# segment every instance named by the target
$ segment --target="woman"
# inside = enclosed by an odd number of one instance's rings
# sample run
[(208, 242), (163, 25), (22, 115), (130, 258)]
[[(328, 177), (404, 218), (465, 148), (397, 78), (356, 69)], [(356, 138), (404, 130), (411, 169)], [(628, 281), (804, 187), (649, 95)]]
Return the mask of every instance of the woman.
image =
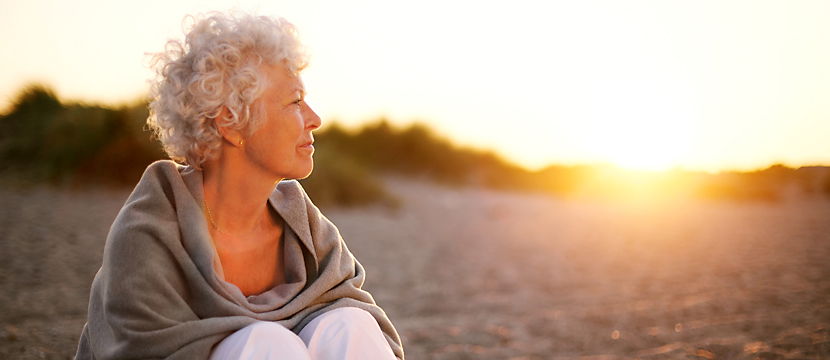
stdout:
[(169, 41), (165, 51), (153, 57), (158, 76), (152, 87), (150, 124), (171, 157), (188, 166), (164, 160), (150, 165), (117, 217), (107, 238), (103, 264), (93, 282), (87, 323), (82, 333), (76, 359), (146, 358), (205, 359), (404, 359), (400, 340), (388, 317), (361, 288), (365, 275), (362, 267), (351, 255), (335, 227), (315, 207), (295, 180), (309, 175), (313, 166), (313, 132), (322, 122), (304, 100), (305, 90), (299, 73), (307, 64), (307, 56), (294, 27), (283, 19), (242, 15), (213, 14), (195, 19), (183, 42)]

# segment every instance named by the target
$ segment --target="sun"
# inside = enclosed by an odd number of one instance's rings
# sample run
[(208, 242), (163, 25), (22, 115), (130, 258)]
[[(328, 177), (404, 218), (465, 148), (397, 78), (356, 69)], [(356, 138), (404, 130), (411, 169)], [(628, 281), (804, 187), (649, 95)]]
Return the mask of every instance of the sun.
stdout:
[(687, 99), (675, 92), (640, 81), (625, 81), (605, 84), (594, 91), (583, 114), (581, 125), (583, 134), (582, 145), (598, 161), (611, 163), (626, 169), (634, 170), (657, 171), (665, 170), (679, 165), (680, 160), (689, 154), (693, 137), (692, 120), (694, 116)]
[(682, 125), (670, 118), (646, 118), (627, 119), (618, 122), (610, 121), (604, 126), (610, 131), (598, 131), (594, 145), (596, 150), (602, 154), (606, 161), (627, 169), (636, 170), (657, 171), (666, 170), (677, 165), (679, 160), (685, 153), (688, 146), (689, 135)]

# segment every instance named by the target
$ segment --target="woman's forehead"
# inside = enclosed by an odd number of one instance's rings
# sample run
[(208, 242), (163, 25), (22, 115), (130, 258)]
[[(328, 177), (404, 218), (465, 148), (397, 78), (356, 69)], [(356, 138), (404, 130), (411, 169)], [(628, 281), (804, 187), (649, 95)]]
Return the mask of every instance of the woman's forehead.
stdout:
[(280, 93), (291, 94), (298, 92), (303, 95), (305, 94), (305, 89), (304, 84), (299, 74), (294, 75), (286, 67), (278, 65), (274, 66), (265, 65), (263, 68), (264, 75), (268, 78), (269, 86), (272, 91), (276, 91)]

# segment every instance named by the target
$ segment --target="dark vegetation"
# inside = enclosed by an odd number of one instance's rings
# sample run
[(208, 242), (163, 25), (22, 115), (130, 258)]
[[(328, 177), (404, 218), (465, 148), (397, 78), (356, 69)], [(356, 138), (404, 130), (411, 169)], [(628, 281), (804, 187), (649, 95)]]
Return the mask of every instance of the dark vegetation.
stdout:
[[(791, 197), (822, 197), (830, 195), (830, 168), (815, 166), (795, 169), (780, 165), (749, 173), (730, 172), (717, 174), (677, 171), (658, 173), (631, 172), (607, 165), (551, 166), (534, 172), (510, 163), (491, 152), (459, 147), (419, 124), (404, 128), (394, 127), (383, 119), (358, 129), (349, 129), (333, 124), (316, 133), (315, 172), (302, 183), (317, 204), (334, 204), (347, 206), (377, 203), (395, 206), (396, 199), (385, 191), (378, 175), (423, 179), (452, 186), (471, 186), (494, 189), (546, 193), (563, 197), (586, 197), (604, 199), (663, 199), (689, 196), (720, 200), (776, 201)], [(0, 170), (5, 186), (26, 186), (42, 183), (74, 187), (99, 186), (132, 186), (137, 182), (147, 165), (166, 156), (143, 124), (149, 114), (144, 101), (117, 107), (64, 103), (47, 87), (35, 85), (24, 89), (5, 115), (0, 115)]]
[(52, 91), (42, 86), (31, 86), (21, 92), (9, 112), (0, 118), (0, 167), (6, 181), (12, 181), (22, 185), (45, 182), (77, 185), (89, 183), (115, 185), (133, 183), (139, 179), (146, 165), (165, 156), (158, 145), (149, 139), (149, 133), (143, 130), (143, 122), (148, 116), (146, 105), (139, 103), (134, 105), (112, 108), (74, 103), (62, 104)]

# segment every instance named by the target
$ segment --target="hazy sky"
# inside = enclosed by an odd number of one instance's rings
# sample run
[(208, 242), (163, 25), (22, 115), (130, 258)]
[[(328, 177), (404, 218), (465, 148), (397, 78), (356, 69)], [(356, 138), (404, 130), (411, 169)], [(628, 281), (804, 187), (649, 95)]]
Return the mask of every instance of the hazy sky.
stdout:
[(0, 104), (4, 108), (23, 85), (36, 80), (51, 85), (63, 99), (113, 103), (143, 98), (151, 74), (143, 65), (144, 53), (161, 50), (167, 37), (181, 38), (181, 20), (187, 14), (238, 7), (265, 15), (281, 15), (296, 24), (313, 53), (311, 66), (304, 74), (310, 104), (325, 119), (353, 125), (384, 116), (397, 123), (424, 122), (462, 144), (491, 148), (517, 162), (534, 168), (550, 163), (611, 162), (628, 168), (661, 169), (673, 166), (696, 170), (751, 169), (781, 162), (793, 166), (830, 163), (830, 1), (499, 1), (232, 1), (82, 1), (6, 0), (0, 6)]

